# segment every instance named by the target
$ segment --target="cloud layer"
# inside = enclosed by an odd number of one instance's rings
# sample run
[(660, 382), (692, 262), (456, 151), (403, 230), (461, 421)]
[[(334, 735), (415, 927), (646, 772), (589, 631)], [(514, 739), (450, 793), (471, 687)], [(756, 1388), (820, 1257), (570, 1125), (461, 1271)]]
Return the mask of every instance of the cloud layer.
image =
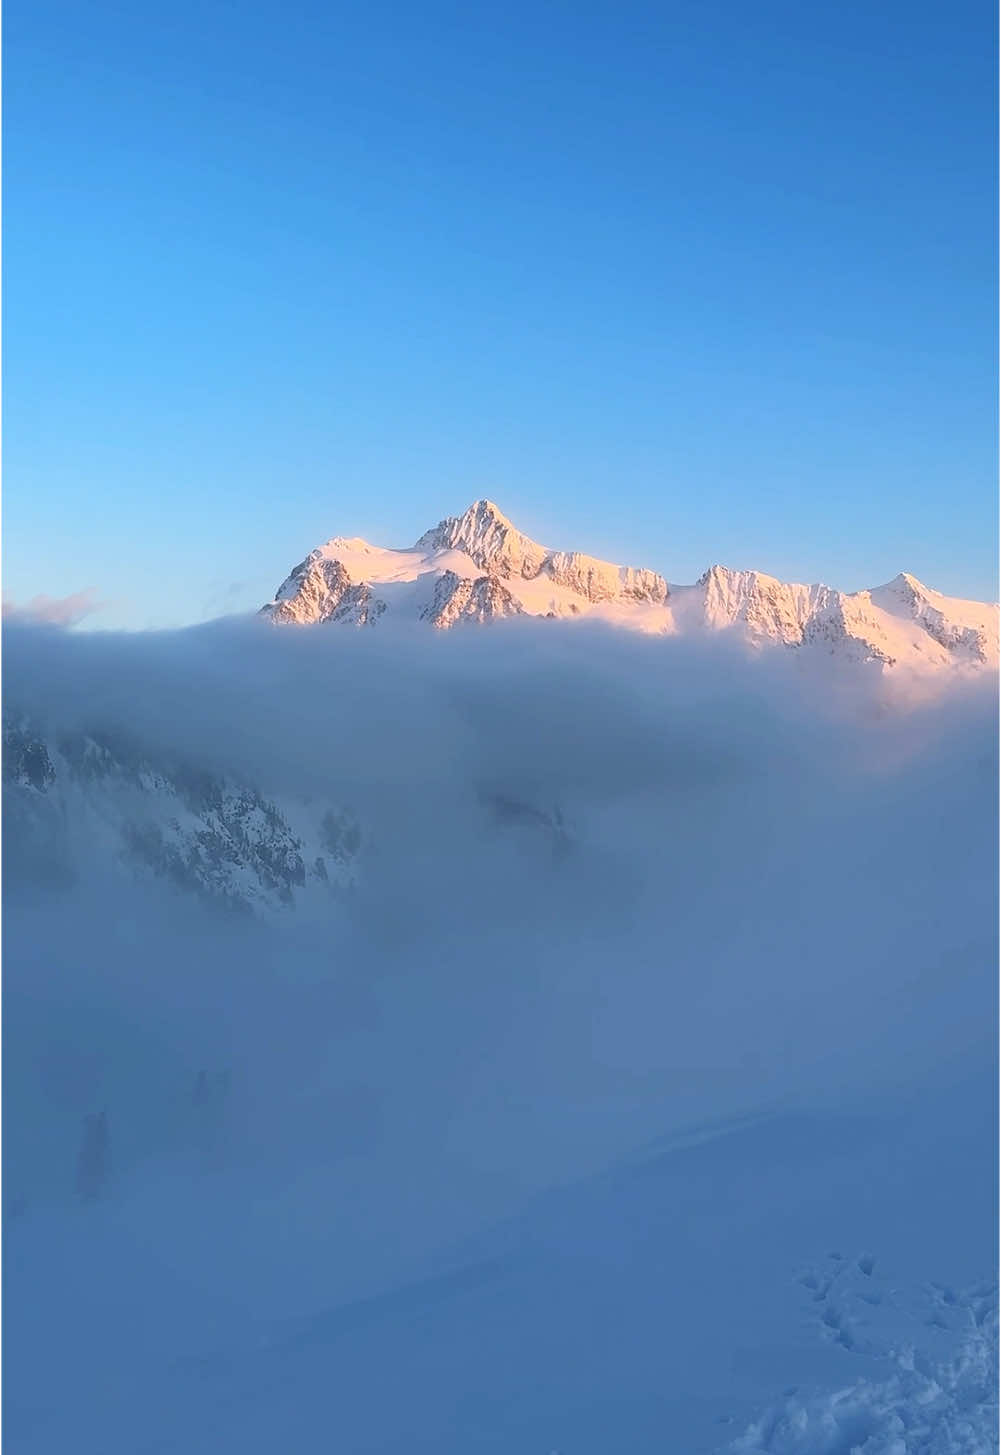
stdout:
[[(952, 1160), (993, 1155), (982, 1095), (994, 1060), (996, 712), (991, 683), (920, 701), (875, 676), (804, 669), (801, 661), (540, 624), (450, 635), (277, 631), (252, 622), (146, 635), (78, 634), (15, 621), (5, 631), (5, 702), (49, 736), (96, 729), (253, 785), (279, 803), (302, 797), (350, 808), (364, 829), (357, 891), (348, 900), (254, 924), (211, 913), (154, 880), (136, 878), (92, 827), (75, 863), (75, 885), (55, 891), (8, 874), (5, 924), (5, 1197), (21, 1209), (20, 1282), (6, 1310), (18, 1355), (19, 1420), (45, 1399), (48, 1359), (93, 1421), (102, 1399), (98, 1363), (127, 1368), (139, 1339), (167, 1369), (197, 1339), (238, 1348), (247, 1328), (378, 1294), (545, 1189), (593, 1174), (709, 1122), (763, 1127), (764, 1162), (737, 1163), (749, 1200), (774, 1183), (783, 1214), (795, 1201), (805, 1136), (827, 1136), (825, 1179), (857, 1148), (957, 1147), (946, 1111), (933, 1126), (926, 1108), (959, 1105), (965, 1140)], [(106, 1112), (111, 1151), (104, 1198), (85, 1215), (75, 1202), (84, 1118)], [(67, 1290), (78, 1264), (113, 1315), (89, 1313), (86, 1359)], [(718, 1220), (715, 1164), (700, 1163), (686, 1196)], [(775, 1221), (766, 1198), (725, 1233), (726, 1247)], [(196, 1396), (164, 1383), (176, 1423), (200, 1422)], [(871, 1177), (864, 1160), (852, 1169), (852, 1218), (863, 1218)], [(919, 1108), (920, 1128), (873, 1116), (888, 1102)], [(836, 1223), (841, 1182), (811, 1192)], [(307, 1403), (275, 1404), (268, 1418), (311, 1420)], [(370, 1448), (362, 1395), (353, 1446)], [(920, 1246), (926, 1222), (908, 1213), (910, 1242)], [(619, 1244), (610, 1232), (596, 1232), (599, 1258)], [(694, 1270), (685, 1285), (695, 1310), (701, 1281)], [(391, 1357), (375, 1342), (370, 1377)], [(959, 1172), (947, 1196), (970, 1201)], [(62, 1355), (44, 1330), (66, 1328)], [(818, 1211), (803, 1226), (820, 1238)]]

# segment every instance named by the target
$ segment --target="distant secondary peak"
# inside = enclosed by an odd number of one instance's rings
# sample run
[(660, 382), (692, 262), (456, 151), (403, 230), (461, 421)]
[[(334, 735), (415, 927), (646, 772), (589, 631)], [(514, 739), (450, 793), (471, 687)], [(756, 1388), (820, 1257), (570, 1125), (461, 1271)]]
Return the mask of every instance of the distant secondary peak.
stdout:
[(701, 586), (705, 586), (715, 583), (741, 583), (754, 580), (760, 573), (754, 571), (740, 570), (715, 563), (706, 569), (697, 584)]
[(927, 595), (929, 590), (919, 579), (907, 572), (901, 572), (889, 583), (889, 587), (905, 592)]

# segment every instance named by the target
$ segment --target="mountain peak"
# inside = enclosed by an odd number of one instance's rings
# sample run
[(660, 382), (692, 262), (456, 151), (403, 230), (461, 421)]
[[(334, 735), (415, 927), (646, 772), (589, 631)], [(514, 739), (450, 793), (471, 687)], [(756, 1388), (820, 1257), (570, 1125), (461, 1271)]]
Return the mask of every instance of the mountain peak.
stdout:
[(419, 538), (421, 542), (438, 533), (459, 530), (470, 533), (483, 531), (493, 524), (510, 530), (515, 530), (513, 523), (500, 509), (494, 501), (484, 497), (472, 502), (461, 514), (444, 518), (434, 527)]
[(887, 583), (887, 589), (894, 589), (900, 591), (927, 596), (930, 590), (918, 578), (907, 572), (900, 572), (891, 582)]
[(481, 522), (487, 519), (493, 520), (513, 529), (512, 521), (505, 516), (496, 503), (487, 498), (482, 498), (473, 502), (459, 518), (462, 521)]
[(481, 569), (503, 576), (534, 577), (547, 557), (547, 549), (522, 534), (492, 501), (484, 498), (473, 502), (462, 515), (445, 518), (418, 539), (414, 549), (425, 551), (449, 549), (462, 551)]

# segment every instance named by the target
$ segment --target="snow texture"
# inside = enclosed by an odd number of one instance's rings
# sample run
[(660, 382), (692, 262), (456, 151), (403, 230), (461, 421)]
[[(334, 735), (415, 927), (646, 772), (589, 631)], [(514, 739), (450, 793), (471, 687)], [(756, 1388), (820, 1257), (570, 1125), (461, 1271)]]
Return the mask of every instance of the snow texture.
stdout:
[[(910, 1299), (917, 1309), (901, 1313), (900, 1302), (873, 1273), (873, 1258), (864, 1257), (844, 1267), (854, 1278), (846, 1279), (837, 1264), (803, 1280), (823, 1307), (824, 1332), (851, 1351), (862, 1352), (868, 1372), (830, 1394), (804, 1394), (792, 1389), (725, 1449), (732, 1455), (984, 1455), (997, 1449), (998, 1413), (998, 1335), (997, 1288), (981, 1285), (958, 1291), (935, 1284)], [(892, 1336), (880, 1339), (870, 1330), (871, 1312), (889, 1304), (895, 1316)], [(852, 1289), (859, 1270), (866, 1282)]]

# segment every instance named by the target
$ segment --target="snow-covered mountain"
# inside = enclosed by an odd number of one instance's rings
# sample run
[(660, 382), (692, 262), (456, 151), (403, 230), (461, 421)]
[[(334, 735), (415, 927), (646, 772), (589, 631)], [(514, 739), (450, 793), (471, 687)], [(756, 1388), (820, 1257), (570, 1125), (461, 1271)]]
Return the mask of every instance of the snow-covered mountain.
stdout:
[[(117, 870), (132, 878), (159, 880), (209, 906), (269, 918), (288, 909), (342, 902), (359, 882), (368, 832), (353, 813), (327, 798), (300, 799), (267, 793), (259, 784), (208, 770), (194, 761), (150, 747), (123, 733), (47, 731), (24, 715), (8, 710), (3, 718), (3, 828), (9, 851), (6, 881), (58, 889), (72, 886), (84, 866)], [(545, 856), (559, 861), (571, 848), (571, 836), (558, 804), (533, 802), (493, 783), (470, 784), (474, 828), (490, 836), (504, 835), (538, 847)]]
[(180, 759), (167, 759), (123, 737), (100, 732), (51, 735), (11, 712), (3, 723), (4, 826), (13, 874), (55, 887), (72, 884), (81, 864), (114, 863), (135, 876), (161, 879), (207, 903), (229, 909), (265, 913), (318, 897), (339, 896), (353, 885), (362, 832), (350, 814), (332, 805), (270, 800), (251, 784), (216, 775)]
[(528, 538), (489, 500), (478, 500), (459, 516), (446, 518), (407, 549), (380, 548), (358, 538), (335, 537), (310, 553), (288, 576), (262, 613), (277, 623), (303, 625), (330, 622), (372, 626), (383, 617), (424, 622), (437, 629), (509, 617), (576, 618), (585, 616), (646, 633), (687, 635), (721, 631), (737, 632), (753, 646), (781, 645), (828, 653), (852, 661), (926, 668), (998, 666), (998, 606), (946, 597), (904, 572), (885, 585), (848, 594), (826, 586), (785, 583), (763, 573), (712, 565), (694, 585), (674, 585), (652, 570), (621, 566), (576, 552), (554, 551)]

